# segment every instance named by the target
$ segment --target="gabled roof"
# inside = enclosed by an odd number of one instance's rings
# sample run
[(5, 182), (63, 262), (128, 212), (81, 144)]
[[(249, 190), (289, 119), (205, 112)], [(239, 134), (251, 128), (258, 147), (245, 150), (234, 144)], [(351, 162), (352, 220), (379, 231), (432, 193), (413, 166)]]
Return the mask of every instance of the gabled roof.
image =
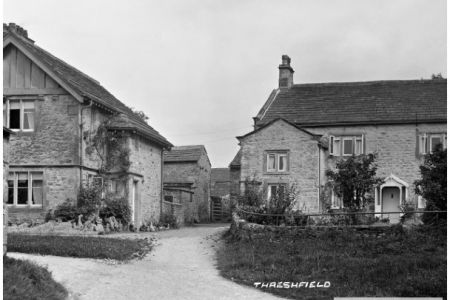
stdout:
[(201, 157), (203, 153), (206, 153), (206, 148), (202, 145), (190, 145), (186, 146), (178, 146), (172, 147), (170, 151), (164, 151), (164, 162), (170, 162), (168, 163), (175, 162), (198, 162)]
[[(151, 139), (155, 139), (159, 143), (165, 147), (170, 147), (173, 145), (168, 141), (158, 132), (145, 122), (136, 117), (131, 109), (111, 94), (97, 81), (60, 59), (54, 56), (45, 50), (36, 45), (27, 35), (26, 31), (14, 24), (10, 25), (3, 24), (3, 28), (4, 48), (11, 43), (20, 49), (24, 50), (24, 54), (32, 56), (28, 58), (38, 62), (43, 66), (44, 70), (49, 72), (57, 77), (57, 82), (61, 82), (67, 87), (69, 92), (76, 92), (77, 99), (84, 98), (88, 98), (101, 106), (118, 113), (125, 114), (132, 123)], [(18, 28), (23, 33), (19, 34)], [(12, 25), (13, 30), (9, 29)]]
[(226, 182), (230, 181), (230, 172), (229, 168), (212, 168), (211, 171), (211, 182)]
[(237, 138), (238, 140), (242, 140), (244, 138), (254, 134), (269, 126), (278, 121), (280, 121), (284, 122), (305, 133), (312, 136), (313, 137), (320, 137), (320, 135), (317, 135), (310, 132), (291, 122), (285, 119), (281, 118), (275, 118), (270, 121), (264, 124), (263, 124), (256, 129), (242, 136), (238, 136)]
[(273, 92), (255, 119), (257, 126), (262, 126), (275, 119), (282, 118), (303, 127), (324, 126), (374, 124), (385, 124), (427, 122), (446, 122), (447, 84), (447, 79), (436, 79), (432, 80), (409, 80), (327, 83), (297, 84), (289, 88), (282, 88)]

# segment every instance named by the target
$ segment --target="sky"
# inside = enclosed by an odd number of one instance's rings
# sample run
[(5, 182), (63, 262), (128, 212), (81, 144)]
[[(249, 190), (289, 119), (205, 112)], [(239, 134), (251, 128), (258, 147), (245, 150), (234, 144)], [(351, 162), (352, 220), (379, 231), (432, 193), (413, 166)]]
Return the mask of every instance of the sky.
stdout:
[(103, 0), (3, 0), (3, 23), (13, 22), (27, 29), (29, 36), (38, 45), (97, 80), (116, 97), (129, 106), (144, 112), (149, 118), (149, 124), (175, 145), (205, 145), (213, 167), (227, 167), (239, 148), (236, 137), (252, 131), (253, 118), (278, 84), (278, 68), (283, 54), (289, 55), (295, 72), (294, 83), (329, 82), (430, 78), (432, 74), (440, 73), (447, 78), (447, 48), (446, 0), (252, 0), (135, 0), (125, 1)]

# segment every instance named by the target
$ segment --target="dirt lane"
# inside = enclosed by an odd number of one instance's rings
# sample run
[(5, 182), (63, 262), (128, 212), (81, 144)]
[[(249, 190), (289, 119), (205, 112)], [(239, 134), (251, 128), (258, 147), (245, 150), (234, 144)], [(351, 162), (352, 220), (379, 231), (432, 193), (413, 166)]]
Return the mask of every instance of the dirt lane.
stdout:
[(112, 264), (101, 260), (68, 258), (51, 256), (40, 256), (16, 253), (7, 253), (12, 257), (29, 259), (49, 268), (56, 280), (62, 283), (70, 290), (73, 299), (281, 299), (269, 294), (233, 283), (220, 276), (218, 271), (215, 267), (214, 249), (217, 245), (216, 241), (219, 233), (227, 229), (226, 225), (202, 225), (204, 226), (189, 227), (157, 233), (121, 234), (120, 236), (129, 238), (154, 236), (158, 236), (158, 245), (142, 260), (124, 264)]

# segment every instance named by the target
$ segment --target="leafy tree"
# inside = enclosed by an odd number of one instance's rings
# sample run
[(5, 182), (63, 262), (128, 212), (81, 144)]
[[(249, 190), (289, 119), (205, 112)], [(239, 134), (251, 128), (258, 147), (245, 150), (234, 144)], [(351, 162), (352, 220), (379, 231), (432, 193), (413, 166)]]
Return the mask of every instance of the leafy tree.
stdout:
[[(446, 211), (447, 205), (447, 149), (443, 150), (439, 145), (433, 153), (425, 155), (424, 163), (420, 167), (421, 176), (422, 178), (414, 182), (415, 188), (415, 193), (421, 196), (428, 201), (424, 210), (431, 210)], [(423, 216), (423, 220), (425, 224), (433, 224), (437, 222), (446, 221), (446, 214), (441, 214), (425, 213)]]
[(352, 156), (345, 160), (341, 160), (336, 163), (336, 170), (327, 170), (326, 174), (328, 178), (332, 183), (333, 189), (337, 196), (342, 198), (344, 206), (351, 211), (358, 211), (367, 205), (369, 199), (366, 195), (371, 192), (375, 186), (380, 184), (384, 181), (376, 175), (377, 166), (375, 165), (376, 154), (368, 154), (366, 155)]

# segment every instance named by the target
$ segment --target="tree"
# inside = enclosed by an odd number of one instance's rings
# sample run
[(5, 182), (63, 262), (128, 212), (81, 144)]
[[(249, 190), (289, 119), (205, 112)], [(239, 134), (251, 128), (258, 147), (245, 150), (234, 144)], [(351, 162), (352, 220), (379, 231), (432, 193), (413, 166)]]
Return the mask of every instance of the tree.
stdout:
[[(427, 201), (425, 209), (426, 211), (431, 210), (446, 211), (447, 203), (447, 149), (443, 150), (442, 146), (438, 146), (433, 153), (425, 155), (424, 162), (420, 167), (421, 179), (414, 181), (415, 189), (415, 193), (423, 197)], [(423, 216), (423, 220), (425, 224), (433, 224), (437, 221), (446, 221), (446, 214), (441, 214), (425, 213)]]
[(133, 108), (131, 108), (132, 111), (135, 116), (144, 122), (147, 123), (147, 121), (149, 118), (143, 111), (139, 111)]
[(344, 207), (349, 209), (351, 211), (358, 211), (367, 205), (369, 199), (368, 199), (367, 194), (374, 190), (372, 189), (383, 182), (382, 178), (376, 177), (376, 173), (377, 167), (375, 163), (376, 155), (374, 154), (368, 154), (366, 155), (352, 156), (345, 160), (341, 160), (336, 163), (336, 170), (327, 170), (326, 174), (332, 185), (333, 189), (337, 196), (342, 198), (343, 200)]

